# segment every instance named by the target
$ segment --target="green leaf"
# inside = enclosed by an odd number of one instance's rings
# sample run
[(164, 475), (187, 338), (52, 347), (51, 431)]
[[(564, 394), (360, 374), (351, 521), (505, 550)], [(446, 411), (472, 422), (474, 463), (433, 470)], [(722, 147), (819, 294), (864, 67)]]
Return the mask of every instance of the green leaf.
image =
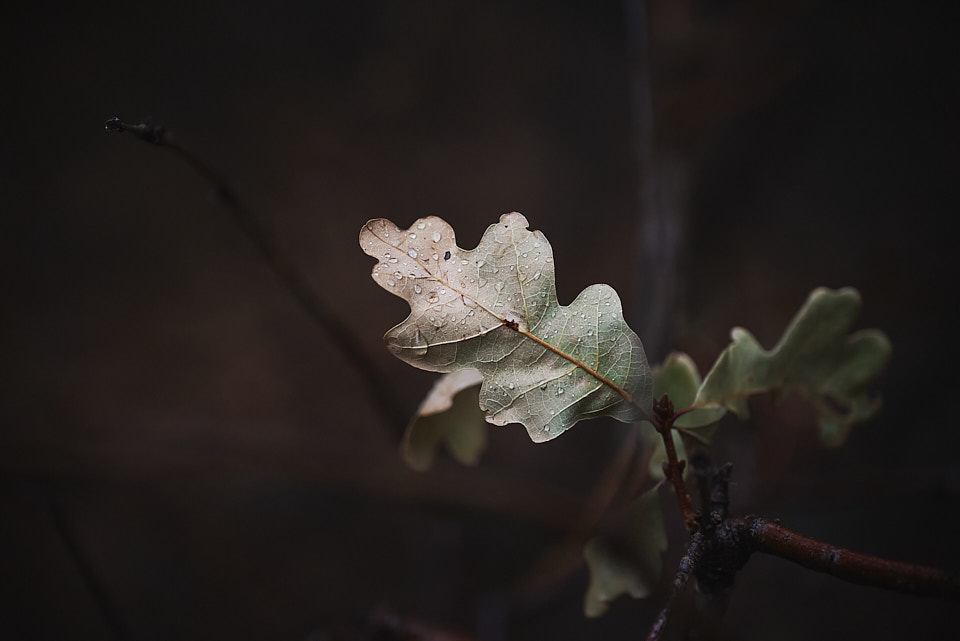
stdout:
[[(691, 407), (694, 403), (701, 385), (701, 378), (697, 366), (689, 356), (682, 352), (672, 352), (661, 365), (654, 368), (653, 373), (654, 398), (660, 398), (665, 394), (669, 396), (676, 410), (683, 410)], [(726, 412), (726, 408), (712, 408), (692, 409), (676, 419), (674, 426), (688, 430), (697, 430), (701, 438), (709, 439), (716, 424)]]
[(880, 405), (880, 400), (869, 396), (866, 389), (879, 375), (889, 359), (891, 348), (888, 338), (879, 330), (863, 330), (848, 334), (860, 309), (860, 294), (852, 287), (835, 290), (820, 288), (813, 291), (773, 350), (764, 350), (750, 333), (740, 327), (732, 330), (732, 342), (719, 357), (697, 394), (696, 405), (707, 407), (726, 407), (745, 419), (749, 414), (746, 396), (767, 391), (785, 392), (796, 391), (812, 399), (818, 411), (818, 422), (822, 441), (829, 446), (838, 446), (844, 442), (853, 426), (872, 417)]
[(372, 273), (373, 279), (386, 290), (409, 301), (411, 312), (407, 319), (385, 334), (386, 345), (397, 357), (421, 369), (444, 372), (476, 367), (484, 378), (478, 401), (489, 422), (500, 425), (516, 422), (524, 424), (532, 440), (539, 443), (556, 437), (580, 420), (605, 415), (627, 422), (637, 419), (637, 405), (646, 409), (652, 402), (652, 379), (640, 340), (624, 321), (619, 297), (609, 285), (594, 285), (585, 289), (569, 307), (558, 304), (552, 250), (543, 233), (528, 230), (528, 221), (519, 213), (507, 213), (487, 229), (476, 250), (458, 248), (452, 227), (438, 217), (421, 218), (405, 231), (386, 219), (370, 220), (359, 233), (362, 250), (379, 260)]
[(659, 499), (656, 487), (641, 495), (628, 506), (618, 536), (603, 536), (592, 539), (587, 543), (584, 554), (590, 573), (590, 580), (584, 603), (585, 614), (589, 617), (596, 617), (605, 613), (611, 601), (625, 593), (637, 599), (648, 596), (659, 579), (662, 569), (662, 552), (667, 548), (667, 537), (663, 525)]
[[(671, 352), (663, 363), (653, 368), (653, 390), (654, 398), (660, 398), (666, 394), (671, 400), (677, 410), (688, 408), (693, 404), (701, 384), (701, 378), (695, 363), (687, 354), (680, 352)], [(713, 409), (694, 409), (677, 418), (674, 424), (680, 430), (673, 430), (672, 435), (679, 459), (686, 459), (688, 447), (692, 447), (695, 441), (709, 442), (715, 430), (717, 423), (727, 411), (724, 407)], [(641, 425), (641, 432), (645, 440), (654, 448), (649, 465), (649, 473), (655, 480), (664, 478), (662, 466), (667, 459), (662, 437), (649, 422), (644, 421)], [(684, 472), (685, 476), (691, 470), (688, 465)]]
[(478, 408), (479, 389), (482, 378), (477, 369), (463, 369), (440, 377), (419, 407), (405, 433), (401, 449), (403, 458), (411, 468), (422, 471), (430, 468), (441, 444), (445, 445), (455, 460), (466, 465), (476, 465), (486, 445), (486, 424), (483, 413)]

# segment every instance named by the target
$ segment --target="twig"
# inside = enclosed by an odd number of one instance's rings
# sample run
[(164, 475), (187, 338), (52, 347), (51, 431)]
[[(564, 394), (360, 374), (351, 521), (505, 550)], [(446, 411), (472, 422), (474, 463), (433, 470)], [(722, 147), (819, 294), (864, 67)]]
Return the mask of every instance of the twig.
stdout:
[(349, 326), (310, 286), (302, 272), (293, 261), (282, 253), (273, 234), (256, 216), (245, 207), (224, 179), (200, 158), (174, 141), (164, 127), (150, 123), (128, 124), (115, 117), (105, 123), (105, 130), (121, 133), (128, 132), (144, 142), (159, 146), (171, 152), (195, 170), (210, 184), (234, 222), (256, 247), (262, 258), (293, 297), (305, 313), (331, 337), (332, 341), (354, 366), (365, 381), (367, 390), (373, 397), (378, 412), (386, 423), (399, 429), (404, 429), (409, 414), (403, 409), (404, 405), (392, 394), (392, 386), (367, 354), (361, 343)]
[(94, 570), (76, 537), (67, 515), (62, 507), (52, 494), (47, 494), (46, 499), (50, 512), (53, 528), (60, 540), (82, 583), (85, 587), (113, 638), (119, 640), (123, 640), (132, 638), (107, 591)]
[(579, 518), (577, 530), (580, 536), (593, 530), (604, 513), (611, 505), (617, 493), (623, 486), (631, 462), (635, 457), (637, 447), (639, 443), (638, 428), (634, 425), (630, 425), (626, 435), (620, 443), (615, 457), (605, 469), (601, 477), (595, 485), (587, 502)]
[(653, 425), (662, 438), (665, 448), (667, 459), (663, 466), (664, 473), (673, 486), (676, 494), (678, 505), (684, 518), (688, 531), (693, 532), (699, 528), (689, 495), (686, 490), (683, 478), (683, 474), (686, 462), (678, 460), (678, 457), (672, 436), (674, 409), (673, 405), (668, 396), (664, 395), (659, 401), (655, 401), (653, 411)]
[(960, 600), (960, 578), (940, 569), (889, 560), (852, 551), (807, 537), (761, 517), (752, 516), (739, 520), (747, 538), (755, 550), (789, 560), (813, 570), (826, 573), (846, 581), (914, 595)]
[(658, 641), (661, 637), (669, 616), (672, 606), (676, 599), (679, 592), (695, 573), (703, 557), (705, 547), (703, 533), (698, 531), (692, 535), (686, 551), (680, 562), (672, 583), (669, 595), (653, 624), (650, 631), (646, 637), (647, 641)]
[[(700, 493), (703, 514), (696, 518), (691, 537), (691, 546), (681, 563), (669, 599), (655, 622), (647, 639), (659, 639), (677, 590), (693, 571), (699, 589), (714, 610), (714, 618), (718, 621), (724, 610), (736, 576), (754, 552), (771, 554), (853, 583), (873, 586), (908, 594), (960, 601), (960, 577), (940, 569), (888, 560), (848, 550), (804, 536), (762, 517), (729, 518), (729, 483), (732, 472), (731, 463), (715, 469), (706, 455), (700, 452), (693, 455), (692, 462)], [(682, 502), (689, 502), (682, 481), (683, 461), (677, 462), (669, 429), (672, 406), (665, 395), (653, 408), (658, 420), (655, 424), (668, 449), (668, 462), (664, 464), (664, 472), (674, 485), (684, 516), (689, 518)], [(696, 553), (691, 571), (691, 550)]]

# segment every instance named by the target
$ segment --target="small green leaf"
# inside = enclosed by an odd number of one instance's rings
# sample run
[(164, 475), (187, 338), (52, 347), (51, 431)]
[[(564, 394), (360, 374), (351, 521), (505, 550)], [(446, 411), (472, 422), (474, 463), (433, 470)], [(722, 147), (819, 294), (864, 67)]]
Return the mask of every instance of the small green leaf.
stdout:
[[(694, 403), (701, 385), (701, 378), (697, 366), (689, 356), (682, 352), (672, 352), (661, 365), (654, 368), (653, 373), (654, 398), (661, 398), (664, 394), (668, 395), (677, 411), (684, 410), (691, 407)], [(710, 438), (713, 428), (726, 412), (725, 408), (699, 408), (688, 411), (676, 419), (674, 426), (691, 430), (699, 430), (697, 434), (706, 439)]]
[(701, 378), (696, 365), (687, 354), (680, 352), (671, 352), (663, 363), (653, 367), (654, 387), (654, 398), (660, 398), (665, 394), (669, 396), (675, 408), (680, 409), (688, 407), (693, 403), (701, 383)]
[[(677, 410), (681, 410), (692, 406), (701, 383), (701, 378), (695, 363), (687, 354), (680, 352), (671, 352), (663, 363), (653, 368), (653, 378), (654, 398), (660, 399), (664, 394), (668, 395)], [(715, 430), (717, 423), (727, 411), (724, 407), (711, 409), (696, 409), (687, 412), (675, 420), (675, 426), (682, 429), (673, 431), (672, 435), (679, 459), (686, 459), (688, 446), (692, 447), (694, 439), (709, 442)], [(649, 472), (652, 477), (658, 480), (664, 478), (663, 465), (667, 460), (663, 439), (650, 423), (645, 421), (641, 425), (641, 432), (644, 438), (654, 449), (650, 459)], [(685, 475), (691, 470), (689, 465), (684, 470)]]
[(590, 573), (590, 581), (584, 602), (584, 610), (587, 617), (598, 617), (605, 613), (611, 601), (626, 593), (635, 598), (643, 598), (649, 595), (659, 579), (662, 569), (662, 552), (667, 548), (667, 537), (663, 525), (659, 497), (655, 487), (634, 500), (626, 509), (622, 525), (615, 536), (595, 537), (587, 543), (584, 554)]
[(888, 338), (879, 330), (863, 330), (848, 334), (861, 307), (860, 293), (850, 287), (837, 290), (820, 288), (813, 291), (773, 350), (764, 350), (750, 333), (740, 327), (732, 330), (732, 343), (723, 351), (704, 381), (697, 395), (696, 405), (707, 407), (726, 407), (743, 418), (749, 417), (746, 396), (768, 391), (784, 392), (796, 391), (812, 399), (818, 411), (821, 440), (830, 447), (844, 443), (853, 425), (870, 419), (880, 406), (879, 398), (870, 398), (866, 388), (877, 378), (889, 359), (891, 348)]
[(463, 369), (440, 377), (419, 407), (405, 433), (401, 449), (403, 458), (410, 467), (419, 471), (429, 469), (441, 444), (445, 445), (455, 460), (466, 465), (476, 465), (486, 445), (486, 424), (484, 414), (478, 407), (479, 390), (482, 379), (479, 371), (474, 369)]
[(493, 424), (523, 423), (534, 443), (553, 439), (581, 420), (604, 415), (629, 423), (652, 404), (652, 379), (640, 340), (624, 321), (620, 298), (609, 285), (591, 285), (568, 306), (560, 305), (556, 296), (554, 263), (551, 246), (540, 231), (530, 231), (525, 217), (516, 212), (505, 214), (486, 230), (476, 250), (459, 249), (452, 228), (440, 218), (426, 216), (404, 231), (386, 219), (371, 220), (360, 230), (361, 249), (378, 260), (371, 276), (383, 289), (410, 302), (411, 315), (384, 336), (389, 349), (399, 358), (420, 369), (444, 372), (476, 367), (483, 375), (478, 405), (487, 412), (487, 420)]

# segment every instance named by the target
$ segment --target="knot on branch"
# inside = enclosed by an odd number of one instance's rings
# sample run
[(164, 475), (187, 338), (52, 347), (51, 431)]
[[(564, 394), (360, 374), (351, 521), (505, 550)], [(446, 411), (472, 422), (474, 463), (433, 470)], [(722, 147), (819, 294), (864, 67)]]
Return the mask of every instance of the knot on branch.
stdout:
[(704, 505), (699, 520), (704, 533), (703, 556), (695, 575), (701, 592), (710, 595), (725, 595), (732, 586), (737, 573), (746, 563), (754, 549), (742, 523), (728, 519), (729, 497), (729, 481), (732, 474), (732, 464), (728, 463), (718, 468), (714, 467), (707, 456), (698, 452), (692, 460)]
[(733, 585), (736, 574), (745, 566), (753, 550), (749, 537), (745, 535), (742, 524), (724, 520), (709, 529), (704, 538), (704, 553), (696, 573), (697, 584), (701, 592), (710, 595), (725, 595)]

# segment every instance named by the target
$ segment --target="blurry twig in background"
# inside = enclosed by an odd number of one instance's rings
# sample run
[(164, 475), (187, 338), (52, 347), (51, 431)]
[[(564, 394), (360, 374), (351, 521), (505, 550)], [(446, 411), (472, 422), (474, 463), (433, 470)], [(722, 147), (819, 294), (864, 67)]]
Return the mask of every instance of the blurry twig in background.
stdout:
[(260, 219), (245, 207), (224, 179), (206, 163), (191, 152), (174, 141), (164, 127), (150, 123), (128, 124), (115, 117), (105, 122), (105, 130), (121, 133), (129, 132), (142, 141), (165, 148), (192, 167), (208, 182), (239, 228), (256, 247), (262, 258), (295, 299), (303, 311), (332, 338), (334, 343), (357, 370), (365, 381), (368, 393), (373, 397), (376, 409), (386, 423), (399, 432), (404, 429), (408, 420), (408, 413), (393, 391), (391, 386), (372, 359), (367, 356), (361, 343), (347, 323), (312, 289), (302, 272), (291, 259), (282, 253), (273, 234)]
[(121, 641), (132, 638), (105, 587), (98, 577), (77, 539), (75, 531), (65, 510), (52, 492), (46, 493), (44, 497), (50, 512), (52, 525), (83, 586), (87, 590), (112, 638)]
[(578, 518), (574, 521), (566, 538), (543, 553), (537, 564), (520, 579), (511, 591), (511, 598), (527, 607), (550, 599), (561, 587), (564, 581), (585, 564), (584, 547), (588, 540), (595, 536), (604, 516), (616, 504), (623, 505), (636, 498), (635, 493), (623, 490), (632, 486), (624, 484), (631, 470), (641, 463), (646, 470), (646, 463), (637, 453), (644, 449), (636, 424), (630, 424), (619, 445), (616, 454), (595, 484), (589, 498), (585, 501)]

